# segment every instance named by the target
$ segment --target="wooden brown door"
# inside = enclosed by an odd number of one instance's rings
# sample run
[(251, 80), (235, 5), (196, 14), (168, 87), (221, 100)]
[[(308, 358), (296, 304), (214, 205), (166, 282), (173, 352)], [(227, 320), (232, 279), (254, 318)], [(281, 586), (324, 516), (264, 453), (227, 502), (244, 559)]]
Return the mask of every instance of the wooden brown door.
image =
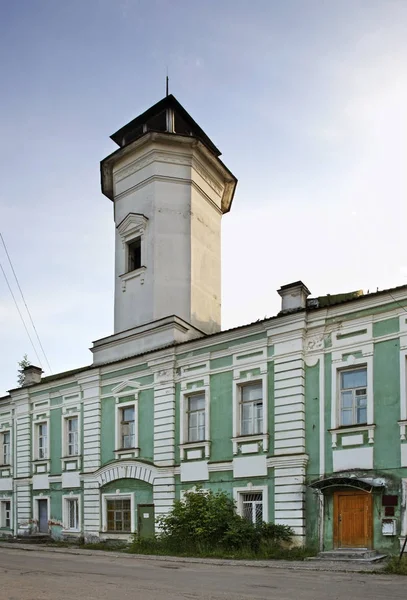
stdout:
[(339, 491), (334, 493), (334, 548), (372, 548), (372, 495), (366, 492), (352, 491)]

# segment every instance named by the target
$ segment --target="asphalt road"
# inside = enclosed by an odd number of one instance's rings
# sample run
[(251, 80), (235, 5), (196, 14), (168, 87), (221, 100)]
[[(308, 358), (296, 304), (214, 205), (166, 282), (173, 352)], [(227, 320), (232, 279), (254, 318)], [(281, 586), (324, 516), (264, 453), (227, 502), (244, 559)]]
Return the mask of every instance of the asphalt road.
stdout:
[(0, 548), (0, 600), (63, 600), (67, 599), (106, 600), (125, 600), (300, 600), (384, 600), (405, 600), (407, 579), (403, 577), (355, 573), (324, 572), (270, 568), (240, 567), (190, 564), (136, 559), (132, 557), (74, 555), (48, 552), (38, 552)]

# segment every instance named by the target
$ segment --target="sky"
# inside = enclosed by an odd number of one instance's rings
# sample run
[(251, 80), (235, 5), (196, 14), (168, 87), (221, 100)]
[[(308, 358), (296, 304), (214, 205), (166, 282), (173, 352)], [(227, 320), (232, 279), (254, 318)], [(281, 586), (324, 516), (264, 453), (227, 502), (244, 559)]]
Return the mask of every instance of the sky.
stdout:
[[(99, 162), (116, 148), (109, 135), (165, 96), (165, 74), (169, 70), (170, 90), (222, 151), (222, 159), (239, 180), (231, 212), (222, 219), (222, 329), (226, 329), (277, 314), (281, 301), (276, 291), (282, 285), (301, 279), (315, 296), (357, 290), (371, 291), (407, 284), (406, 224), (407, 158), (407, 0), (159, 0), (0, 0), (0, 229), (52, 371), (37, 345), (37, 352), (46, 375), (91, 364), (91, 342), (113, 333), (114, 227), (111, 201), (100, 193)], [(39, 363), (0, 270), (0, 396), (16, 386), (18, 363), (26, 353), (33, 364)], [(37, 341), (15, 283), (4, 249), (0, 246), (0, 259), (33, 340)]]

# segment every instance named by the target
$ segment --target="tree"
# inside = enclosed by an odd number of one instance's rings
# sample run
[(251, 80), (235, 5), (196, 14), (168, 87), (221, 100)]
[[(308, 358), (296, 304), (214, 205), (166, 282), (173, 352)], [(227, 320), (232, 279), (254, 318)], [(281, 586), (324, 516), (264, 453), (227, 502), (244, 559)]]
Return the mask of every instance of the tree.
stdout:
[(22, 360), (18, 362), (19, 369), (18, 370), (18, 384), (21, 388), (24, 383), (24, 368), (25, 368), (31, 365), (31, 363), (28, 358), (27, 354), (25, 354), (22, 359)]

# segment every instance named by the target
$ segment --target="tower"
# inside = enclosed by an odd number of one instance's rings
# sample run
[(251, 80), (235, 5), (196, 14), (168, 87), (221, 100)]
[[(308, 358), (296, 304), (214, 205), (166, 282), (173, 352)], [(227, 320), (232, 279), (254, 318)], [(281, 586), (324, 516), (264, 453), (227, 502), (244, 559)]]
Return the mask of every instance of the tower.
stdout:
[(101, 162), (101, 178), (102, 192), (113, 202), (116, 231), (115, 242), (115, 282), (114, 335), (93, 343), (94, 363), (117, 359), (172, 343), (179, 342), (220, 331), (221, 310), (221, 216), (230, 210), (237, 181), (219, 158), (220, 152), (209, 138), (181, 105), (174, 96), (169, 95), (116, 132), (110, 138), (120, 147)]

